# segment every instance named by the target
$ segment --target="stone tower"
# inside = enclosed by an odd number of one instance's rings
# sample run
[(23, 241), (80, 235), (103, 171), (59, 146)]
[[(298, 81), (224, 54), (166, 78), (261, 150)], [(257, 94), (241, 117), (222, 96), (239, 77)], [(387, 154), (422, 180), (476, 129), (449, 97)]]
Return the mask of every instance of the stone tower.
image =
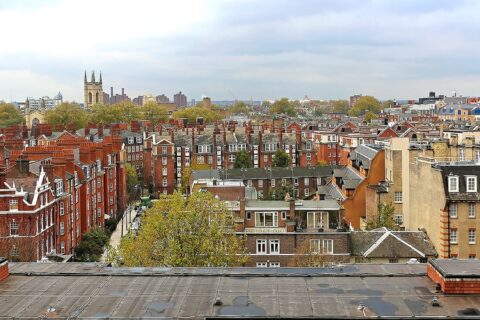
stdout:
[(95, 104), (104, 104), (103, 97), (103, 91), (102, 76), (100, 72), (99, 82), (96, 82), (95, 75), (94, 71), (92, 71), (91, 81), (89, 83), (87, 80), (87, 75), (85, 70), (84, 81), (84, 107), (88, 109)]

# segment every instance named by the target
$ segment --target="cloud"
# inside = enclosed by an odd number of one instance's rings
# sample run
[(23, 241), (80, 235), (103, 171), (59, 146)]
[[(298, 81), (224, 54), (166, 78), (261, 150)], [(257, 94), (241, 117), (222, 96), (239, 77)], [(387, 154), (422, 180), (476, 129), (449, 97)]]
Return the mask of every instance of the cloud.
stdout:
[[(0, 72), (6, 75), (15, 75), (15, 81), (2, 80), (8, 85), (0, 88), (0, 99), (8, 99), (10, 94), (19, 101), (30, 95), (52, 95), (61, 90), (67, 99), (82, 99), (83, 70), (103, 70), (105, 86), (125, 87), (130, 96), (147, 93), (172, 95), (180, 90), (197, 99), (205, 92), (214, 99), (231, 99), (233, 95), (242, 98), (276, 98), (284, 96), (300, 98), (306, 94), (314, 98), (337, 98), (360, 92), (384, 98), (413, 98), (424, 95), (431, 89), (446, 93), (456, 90), (465, 94), (476, 94), (472, 81), (477, 80), (480, 25), (476, 16), (480, 9), (479, 1), (413, 0), (392, 1), (386, 0), (355, 1), (351, 0), (326, 1), (250, 0), (237, 1), (221, 0), (153, 1), (143, 0), (132, 1), (95, 0), (75, 1), (23, 1), (3, 0), (0, 9), (0, 28), (12, 32), (2, 32), (0, 52)], [(23, 74), (30, 85), (25, 87), (18, 79)]]

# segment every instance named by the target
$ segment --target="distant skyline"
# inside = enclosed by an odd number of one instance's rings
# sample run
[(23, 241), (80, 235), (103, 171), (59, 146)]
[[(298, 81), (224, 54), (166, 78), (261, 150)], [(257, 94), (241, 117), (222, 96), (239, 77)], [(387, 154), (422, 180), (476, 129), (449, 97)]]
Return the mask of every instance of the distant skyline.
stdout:
[(337, 0), (333, 1), (299, 0), (230, 1), (224, 0), (135, 1), (93, 0), (1, 0), (0, 5), (1, 46), (0, 51), (0, 100), (24, 101), (27, 96), (53, 96), (61, 91), (65, 100), (83, 102), (83, 74), (102, 71), (105, 93), (112, 85), (117, 94), (123, 87), (131, 98), (144, 94), (166, 94), (171, 100), (175, 92), (182, 91), (191, 100), (207, 95), (216, 100), (250, 99), (259, 100), (287, 97), (300, 100), (306, 95), (313, 99), (347, 98), (353, 94), (373, 95), (380, 99), (406, 99), (427, 96), (429, 91), (450, 95), (454, 91), (461, 95), (479, 95), (480, 72), (480, 23), (478, 19), (480, 1), (470, 0), (390, 0)]

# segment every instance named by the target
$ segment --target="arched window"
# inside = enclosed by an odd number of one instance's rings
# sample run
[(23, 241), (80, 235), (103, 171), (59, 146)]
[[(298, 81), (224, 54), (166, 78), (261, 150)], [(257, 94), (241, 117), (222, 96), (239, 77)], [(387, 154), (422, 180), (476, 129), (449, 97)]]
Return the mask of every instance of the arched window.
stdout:
[(92, 103), (92, 95), (90, 91), (88, 94), (88, 99), (89, 103)]
[(94, 102), (98, 103), (99, 101), (99, 94), (97, 91), (96, 96), (96, 101)]

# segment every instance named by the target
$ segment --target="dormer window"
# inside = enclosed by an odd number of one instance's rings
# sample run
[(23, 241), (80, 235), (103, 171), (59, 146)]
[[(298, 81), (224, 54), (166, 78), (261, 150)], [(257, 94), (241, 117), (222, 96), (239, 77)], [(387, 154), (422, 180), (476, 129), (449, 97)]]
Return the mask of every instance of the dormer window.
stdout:
[(56, 195), (58, 196), (63, 193), (63, 180), (62, 182), (61, 180), (57, 182), (56, 185)]
[(136, 143), (138, 144), (142, 143), (142, 138), (141, 137), (137, 137), (136, 139)]
[(459, 192), (459, 183), (458, 185), (459, 180), (458, 176), (449, 176), (448, 179), (448, 191), (451, 192)]
[(467, 192), (477, 192), (477, 177), (475, 176), (466, 176), (466, 188)]
[(134, 142), (134, 137), (128, 137), (128, 144), (133, 144)]

